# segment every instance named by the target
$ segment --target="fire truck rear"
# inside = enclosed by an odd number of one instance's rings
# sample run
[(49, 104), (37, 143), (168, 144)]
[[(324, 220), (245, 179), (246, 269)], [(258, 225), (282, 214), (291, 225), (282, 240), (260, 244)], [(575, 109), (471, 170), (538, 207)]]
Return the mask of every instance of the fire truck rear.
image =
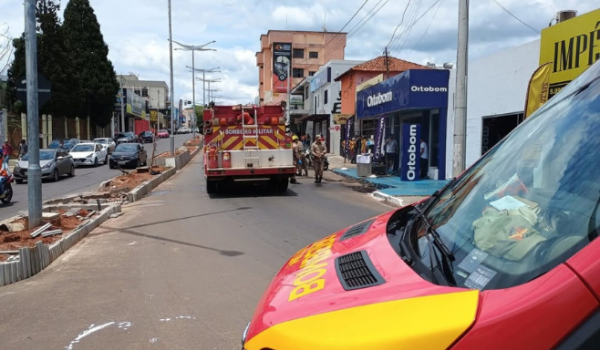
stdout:
[(291, 137), (286, 134), (285, 119), (283, 115), (284, 110), (281, 105), (259, 106), (238, 106), (214, 106), (205, 110), (203, 118), (205, 139), (204, 156), (204, 169), (207, 193), (215, 193), (230, 186), (235, 182), (266, 182), (271, 189), (279, 191), (287, 191), (289, 180), (295, 173), (291, 143)]

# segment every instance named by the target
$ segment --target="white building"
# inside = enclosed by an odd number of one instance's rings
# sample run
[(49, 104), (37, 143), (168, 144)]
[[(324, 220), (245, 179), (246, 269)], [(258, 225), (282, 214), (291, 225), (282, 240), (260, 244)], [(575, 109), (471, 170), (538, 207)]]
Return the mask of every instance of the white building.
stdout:
[[(528, 84), (533, 73), (539, 67), (540, 47), (540, 40), (536, 40), (523, 45), (507, 49), (485, 57), (470, 61), (468, 67), (467, 131), (466, 152), (466, 167), (470, 166), (477, 160), (490, 148), (497, 143), (522, 121)], [(450, 75), (446, 153), (446, 178), (452, 177), (455, 92), (456, 72), (453, 68)]]
[(125, 88), (133, 90), (135, 94), (144, 98), (149, 102), (149, 108), (156, 110), (166, 110), (169, 99), (169, 88), (166, 82), (162, 81), (139, 80), (139, 77), (133, 74), (127, 75), (118, 75), (117, 79), (122, 86)]
[[(335, 79), (353, 67), (365, 61), (347, 60), (331, 60), (317, 71), (311, 80), (309, 90), (312, 101), (307, 119), (307, 123), (312, 123), (312, 128), (315, 134), (321, 134), (325, 136), (329, 153), (340, 155), (341, 147), (341, 128), (334, 119), (334, 114), (341, 114), (341, 82), (336, 82)], [(310, 124), (308, 124), (307, 129), (311, 129)]]

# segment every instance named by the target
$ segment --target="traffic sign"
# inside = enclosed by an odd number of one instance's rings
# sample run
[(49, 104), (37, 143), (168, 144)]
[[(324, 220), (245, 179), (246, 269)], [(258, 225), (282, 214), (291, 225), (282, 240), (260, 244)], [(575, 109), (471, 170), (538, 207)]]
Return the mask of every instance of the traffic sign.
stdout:
[[(50, 100), (52, 91), (52, 85), (49, 80), (42, 75), (38, 73), (38, 108), (40, 108)], [(17, 95), (18, 99), (26, 105), (27, 103), (27, 87), (25, 78), (21, 78), (16, 86), (17, 90)]]

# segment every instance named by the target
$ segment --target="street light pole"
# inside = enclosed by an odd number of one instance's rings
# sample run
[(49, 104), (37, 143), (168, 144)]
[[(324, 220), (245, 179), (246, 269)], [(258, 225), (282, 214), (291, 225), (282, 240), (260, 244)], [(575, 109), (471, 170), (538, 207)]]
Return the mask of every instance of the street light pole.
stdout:
[(170, 67), (171, 103), (171, 118), (170, 123), (171, 127), (170, 140), (170, 152), (173, 157), (175, 154), (174, 125), (175, 112), (174, 105), (175, 100), (174, 95), (174, 88), (173, 65), (173, 58), (172, 35), (172, 30), (171, 7), (171, 0), (168, 0), (168, 11), (169, 33), (169, 45)]
[(459, 0), (459, 19), (458, 36), (457, 59), (456, 86), (456, 100), (455, 109), (454, 132), (453, 169), (453, 177), (457, 177), (464, 172), (466, 165), (466, 140), (467, 118), (467, 94), (468, 60), (468, 42), (469, 20), (469, 0)]
[(195, 50), (192, 50), (192, 71), (193, 89), (192, 110), (192, 114), (193, 118), (192, 119), (193, 123), (192, 124), (193, 138), (194, 142), (196, 137), (195, 132), (197, 121), (195, 97)]
[(123, 77), (121, 74), (121, 93), (120, 91), (121, 99), (121, 132), (126, 132), (125, 121), (125, 111), (124, 113), (125, 108), (124, 106), (125, 102), (125, 98), (123, 82)]
[(26, 60), (26, 75), (27, 111), (29, 152), (29, 158), (27, 175), (28, 185), (28, 229), (33, 229), (40, 225), (42, 221), (42, 193), (39, 142), (39, 125), (38, 84), (37, 49), (36, 16), (36, 0), (25, 0), (25, 38)]

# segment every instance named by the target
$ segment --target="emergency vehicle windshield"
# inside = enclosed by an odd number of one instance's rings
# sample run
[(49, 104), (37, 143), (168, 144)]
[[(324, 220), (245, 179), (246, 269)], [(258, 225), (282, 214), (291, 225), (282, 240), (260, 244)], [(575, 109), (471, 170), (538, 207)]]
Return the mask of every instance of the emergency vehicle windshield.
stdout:
[(598, 205), (600, 201), (600, 159), (597, 154), (600, 147), (600, 65), (596, 63), (535, 113), (457, 179), (453, 181), (440, 193), (418, 207), (420, 215), (407, 233), (414, 260), (431, 271), (438, 270), (442, 273), (431, 274), (431, 282), (481, 290), (507, 288), (525, 283), (545, 273), (565, 261), (596, 238), (600, 223)]

